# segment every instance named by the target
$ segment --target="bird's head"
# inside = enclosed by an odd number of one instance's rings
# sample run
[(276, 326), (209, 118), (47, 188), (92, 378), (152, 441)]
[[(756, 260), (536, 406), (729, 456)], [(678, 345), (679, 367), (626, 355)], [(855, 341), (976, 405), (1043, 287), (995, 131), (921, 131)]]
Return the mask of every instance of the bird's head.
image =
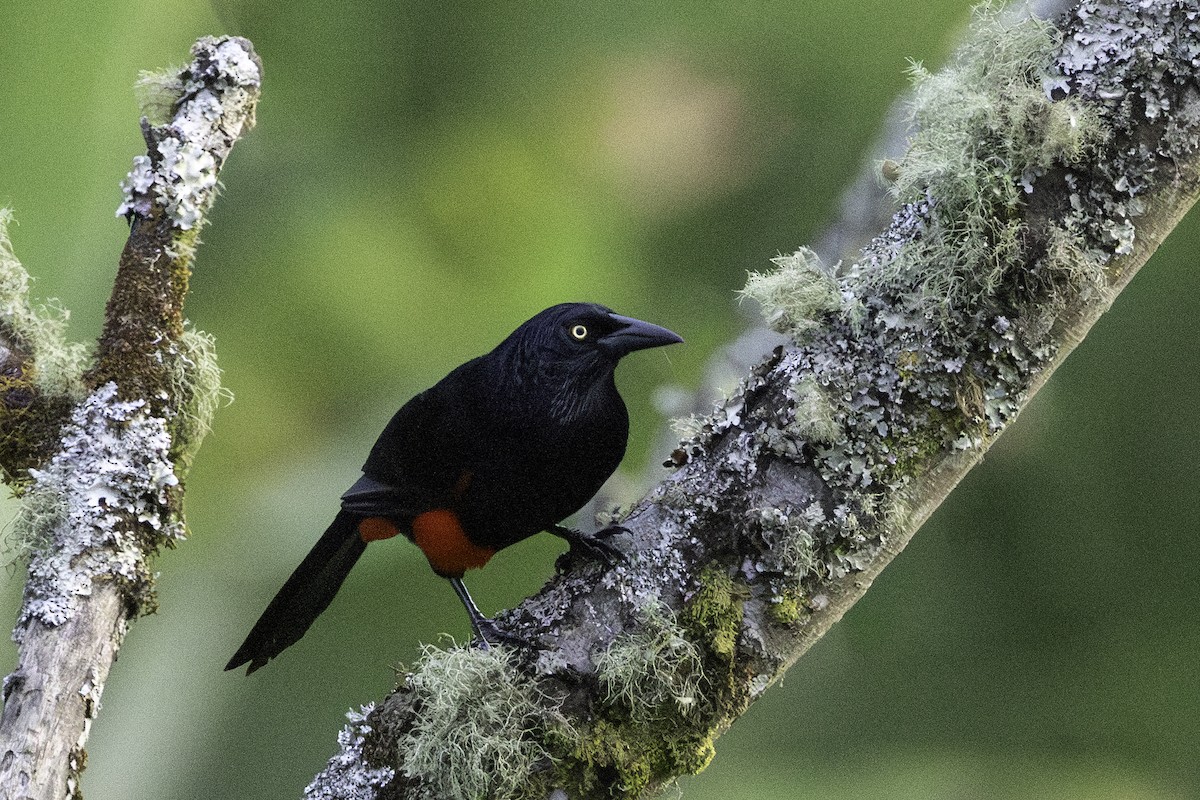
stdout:
[(589, 303), (565, 303), (548, 308), (521, 325), (500, 347), (509, 346), (518, 363), (514, 372), (544, 385), (554, 386), (558, 406), (571, 406), (571, 417), (580, 409), (589, 405), (595, 391), (611, 390), (613, 369), (621, 358), (634, 351), (683, 342), (682, 338), (664, 327), (621, 315), (602, 305)]
[(548, 308), (527, 321), (511, 337), (521, 340), (526, 349), (549, 361), (565, 359), (585, 363), (608, 362), (613, 365), (622, 357), (634, 351), (683, 342), (682, 338), (666, 328), (619, 314), (602, 305), (590, 303), (565, 303)]

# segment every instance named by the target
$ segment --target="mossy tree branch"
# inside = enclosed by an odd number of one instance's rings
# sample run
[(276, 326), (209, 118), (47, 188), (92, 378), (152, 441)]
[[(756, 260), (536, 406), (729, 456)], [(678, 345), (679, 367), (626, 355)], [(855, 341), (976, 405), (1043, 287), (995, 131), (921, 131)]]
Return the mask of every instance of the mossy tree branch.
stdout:
[(747, 289), (790, 343), (777, 349), (709, 416), (691, 421), (689, 438), (672, 456), (678, 469), (627, 515), (629, 563), (606, 570), (594, 564), (570, 563), (537, 595), (500, 617), (503, 626), (539, 646), (521, 653), (429, 650), (389, 697), (355, 715), (339, 737), (341, 751), (307, 789), (306, 798), (629, 798), (649, 796), (679, 775), (704, 768), (718, 735), (847, 611), (1038, 390), (1193, 203), (1200, 189), (1200, 21), (1190, 3), (1085, 0), (1047, 22), (982, 10), (969, 39), (942, 73), (915, 70), (914, 133), (907, 155), (884, 168), (899, 204), (893, 219), (847, 267), (829, 268), (807, 248), (778, 261), (778, 271), (754, 277)]
[(83, 348), (65, 343), (62, 316), (30, 304), (27, 277), (0, 230), (0, 463), (9, 484), (23, 496), (16, 527), (30, 552), (23, 604), (13, 635), (18, 644), (18, 667), (4, 680), (0, 735), (0, 798), (51, 800), (79, 796), (89, 727), (98, 713), (104, 684), (128, 626), (139, 613), (154, 607), (154, 589), (147, 559), (183, 536), (182, 481), (219, 396), (219, 375), (210, 337), (184, 327), (182, 311), (198, 233), (215, 198), (219, 171), (238, 137), (253, 126), (262, 69), (249, 40), (203, 38), (192, 49), (193, 61), (180, 71), (142, 78), (147, 94), (142, 125), (149, 152), (135, 158), (119, 213), (130, 219), (131, 233), (121, 259), (94, 362), (85, 373)]

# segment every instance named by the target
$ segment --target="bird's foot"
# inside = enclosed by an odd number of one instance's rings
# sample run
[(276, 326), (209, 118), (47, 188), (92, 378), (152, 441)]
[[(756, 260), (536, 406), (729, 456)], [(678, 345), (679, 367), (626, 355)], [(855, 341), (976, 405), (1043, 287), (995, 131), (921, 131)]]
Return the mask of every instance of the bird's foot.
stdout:
[(493, 620), (483, 615), (474, 602), (460, 577), (452, 577), (448, 580), (462, 602), (468, 614), (473, 635), (471, 646), (488, 651), (492, 645), (505, 645), (520, 649), (533, 647), (529, 642), (519, 637), (502, 631)]
[(518, 636), (502, 631), (493, 620), (486, 618), (481, 618), (473, 621), (473, 635), (471, 647), (485, 651), (490, 650), (492, 646), (507, 646), (516, 649), (526, 649), (533, 646), (528, 641)]
[(612, 525), (590, 534), (562, 526), (554, 526), (550, 532), (566, 540), (570, 546), (569, 557), (581, 557), (600, 562), (606, 566), (611, 567), (628, 561), (626, 554), (606, 541), (609, 537), (622, 533), (629, 533), (627, 529), (619, 525)]

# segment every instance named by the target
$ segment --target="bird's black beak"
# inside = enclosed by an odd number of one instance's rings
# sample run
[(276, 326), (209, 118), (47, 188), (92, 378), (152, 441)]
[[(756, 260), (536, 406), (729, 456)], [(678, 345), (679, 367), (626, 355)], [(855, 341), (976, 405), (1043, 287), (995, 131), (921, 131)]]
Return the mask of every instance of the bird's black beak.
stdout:
[(643, 321), (609, 312), (609, 318), (621, 326), (614, 331), (601, 337), (597, 343), (615, 358), (620, 358), (634, 351), (683, 342), (683, 338), (663, 327)]

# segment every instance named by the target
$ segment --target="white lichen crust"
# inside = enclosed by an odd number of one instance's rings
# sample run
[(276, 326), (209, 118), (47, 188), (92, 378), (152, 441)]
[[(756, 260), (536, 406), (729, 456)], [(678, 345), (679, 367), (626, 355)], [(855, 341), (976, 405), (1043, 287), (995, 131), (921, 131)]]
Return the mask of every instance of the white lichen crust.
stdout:
[(1142, 3), (1136, 16), (1120, 4), (1088, 0), (1079, 5), (1074, 18), (1081, 21), (1070, 29), (1055, 61), (1059, 76), (1047, 84), (1054, 97), (1084, 97), (1099, 107), (1116, 140), (1106, 157), (1080, 173), (1066, 176), (1071, 190), (1072, 223), (1085, 228), (1089, 237), (1116, 256), (1132, 252), (1138, 217), (1145, 211), (1144, 195), (1179, 178), (1178, 166), (1192, 159), (1200, 146), (1200, 9), (1193, 1), (1163, 0)]
[[(244, 39), (234, 38), (218, 39), (205, 36), (192, 47), (193, 61), (174, 81), (164, 81), (181, 93), (174, 102), (174, 114), (169, 122), (155, 127), (143, 120), (150, 153), (135, 157), (130, 173), (120, 185), (125, 196), (117, 211), (117, 216), (148, 218), (156, 205), (163, 209), (175, 227), (187, 231), (199, 224), (216, 195), (218, 170), (246, 124), (253, 125), (253, 109), (261, 79), (260, 68)], [(156, 105), (145, 109), (148, 115), (162, 113)], [(151, 81), (143, 77), (142, 86)]]
[(131, 589), (135, 598), (146, 592), (151, 577), (146, 558), (163, 544), (183, 538), (184, 528), (171, 506), (170, 492), (178, 483), (169, 455), (171, 444), (164, 420), (146, 415), (144, 400), (118, 401), (116, 385), (109, 382), (80, 403), (63, 432), (60, 451), (43, 470), (37, 470), (16, 524), (20, 535), (31, 543), (32, 550), (23, 606), (13, 637), (19, 642), (31, 623), (57, 627), (75, 615), (81, 598), (90, 595), (97, 580), (117, 581)]
[(304, 800), (373, 800), (377, 792), (393, 778), (395, 770), (389, 767), (369, 767), (363, 759), (363, 748), (365, 737), (373, 731), (367, 721), (368, 717), (374, 710), (374, 703), (362, 706), (358, 712), (352, 710), (347, 713), (348, 722), (339, 733), (337, 739), (340, 751), (331, 758), (327, 767), (304, 790)]

